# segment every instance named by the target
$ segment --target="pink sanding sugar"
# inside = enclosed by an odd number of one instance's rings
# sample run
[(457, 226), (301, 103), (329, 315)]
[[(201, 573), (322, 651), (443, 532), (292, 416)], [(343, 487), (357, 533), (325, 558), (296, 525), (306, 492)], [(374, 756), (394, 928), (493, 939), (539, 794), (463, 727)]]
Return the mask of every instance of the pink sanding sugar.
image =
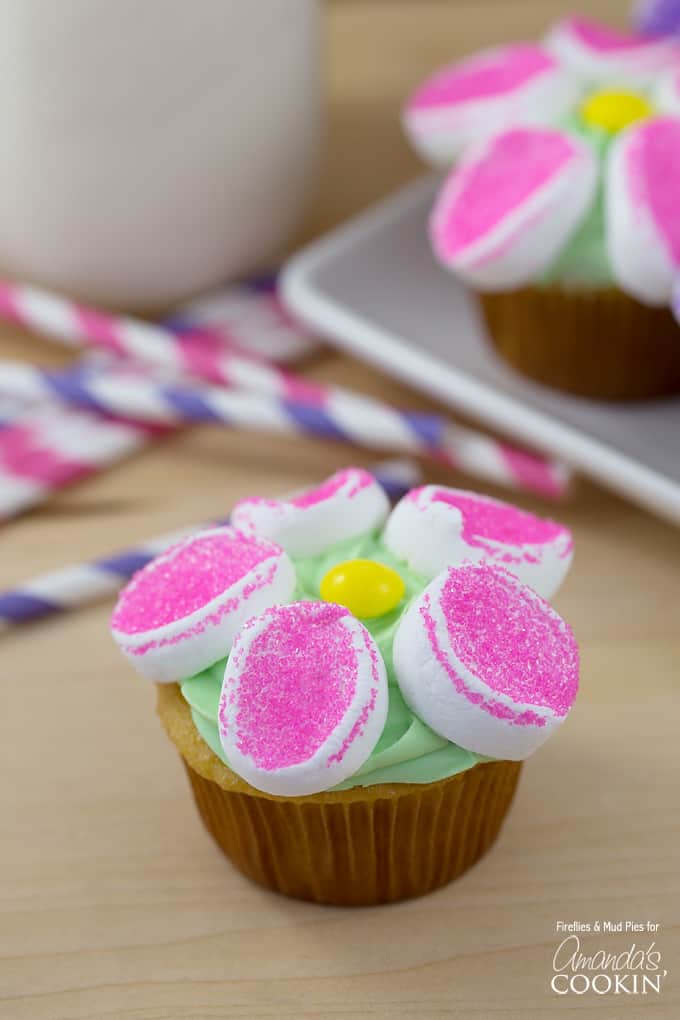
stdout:
[(347, 468), (338, 472), (317, 488), (309, 490), (290, 500), (291, 504), (299, 508), (308, 508), (331, 498), (352, 479), (354, 483), (347, 493), (347, 497), (351, 499), (364, 489), (373, 484), (373, 478), (369, 473), (361, 469)]
[(256, 497), (246, 499), (237, 504), (237, 509), (249, 506), (269, 507), (274, 510), (283, 511), (286, 505), (294, 506), (299, 509), (308, 509), (332, 498), (350, 481), (354, 482), (345, 494), (348, 499), (353, 499), (360, 492), (374, 483), (373, 477), (367, 472), (359, 468), (347, 468), (337, 472), (320, 486), (306, 491), (283, 502), (266, 498)]
[(153, 638), (141, 645), (136, 645), (129, 648), (128, 653), (136, 657), (141, 657), (158, 648), (172, 646), (203, 633), (209, 628), (217, 626), (228, 614), (235, 612), (239, 605), (245, 602), (256, 592), (266, 588), (273, 583), (279, 565), (274, 560), (271, 565), (254, 576), (252, 581), (242, 587), (238, 595), (227, 598), (219, 603), (214, 611), (207, 614), (203, 614), (200, 619), (185, 629), (162, 638)]
[(560, 132), (523, 128), (516, 128), (497, 136), (481, 158), (455, 172), (449, 179), (432, 220), (432, 236), (437, 251), (445, 258), (458, 254), (495, 229), (509, 214), (514, 212), (559, 173), (567, 162), (574, 158), (576, 150), (571, 140)]
[(112, 628), (124, 634), (136, 634), (155, 629), (187, 617), (222, 594), (259, 564), (279, 553), (279, 549), (270, 543), (243, 535), (231, 529), (225, 529), (178, 544), (138, 572), (121, 594), (111, 621)]
[(556, 66), (555, 60), (543, 49), (535, 45), (520, 44), (506, 47), (498, 53), (476, 58), (443, 70), (427, 81), (415, 94), (409, 104), (409, 110), (423, 110), (501, 95), (521, 87), (538, 74)]
[(548, 708), (558, 716), (566, 715), (573, 703), (578, 687), (579, 661), (578, 647), (570, 628), (547, 603), (529, 589), (519, 584), (504, 571), (484, 565), (451, 568), (443, 586), (440, 603), (446, 623), (451, 650), (458, 660), (493, 692), (505, 695), (514, 702)]
[(543, 519), (512, 506), (473, 496), (442, 489), (433, 494), (433, 501), (447, 504), (461, 511), (463, 522), (462, 537), (471, 546), (483, 545), (478, 539), (486, 539), (518, 546), (529, 544), (539, 545), (550, 543), (561, 535), (568, 535), (567, 529), (548, 519)]
[(363, 632), (363, 637), (365, 646), (371, 661), (371, 675), (375, 685), (371, 690), (368, 697), (350, 731), (339, 750), (330, 756), (327, 763), (329, 765), (336, 761), (341, 761), (345, 756), (349, 748), (362, 733), (371, 714), (375, 709), (378, 692), (379, 675), (378, 662), (378, 653), (367, 632)]
[(649, 39), (627, 34), (612, 27), (594, 22), (584, 18), (574, 17), (569, 20), (569, 25), (574, 33), (588, 46), (604, 54), (630, 51), (635, 52), (636, 49), (649, 44)]
[(241, 667), (238, 687), (236, 725), (238, 733), (237, 744), (242, 754), (250, 757), (259, 768), (270, 770), (285, 768), (308, 760), (341, 723), (355, 696), (358, 670), (358, 661), (351, 635), (338, 621), (351, 614), (342, 607), (327, 603), (300, 602), (276, 609), (268, 626), (252, 641)]
[(628, 166), (633, 198), (637, 205), (648, 208), (659, 232), (667, 244), (673, 262), (680, 267), (680, 119), (673, 117), (655, 118), (642, 127), (636, 137), (632, 140), (628, 154)]

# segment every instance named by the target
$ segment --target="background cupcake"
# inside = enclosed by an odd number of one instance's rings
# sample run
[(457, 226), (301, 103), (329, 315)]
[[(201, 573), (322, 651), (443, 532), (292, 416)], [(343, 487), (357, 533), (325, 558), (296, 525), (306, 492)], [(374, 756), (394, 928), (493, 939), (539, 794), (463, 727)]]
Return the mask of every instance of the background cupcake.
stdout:
[(220, 846), (246, 875), (278, 891), (319, 902), (350, 904), (385, 902), (425, 893), (454, 878), (478, 859), (494, 840), (511, 802), (522, 760), (540, 746), (568, 714), (578, 684), (578, 652), (571, 632), (542, 596), (552, 596), (568, 570), (573, 550), (567, 529), (487, 498), (434, 485), (411, 491), (390, 514), (386, 495), (369, 473), (346, 468), (313, 490), (287, 501), (249, 499), (234, 508), (233, 527), (207, 530), (171, 548), (137, 575), (122, 593), (112, 619), (113, 637), (139, 672), (159, 681), (159, 714), (184, 762), (202, 819)]
[(405, 108), (404, 121), (409, 138), (423, 156), (439, 167), (455, 164), (437, 199), (429, 224), (433, 249), (439, 261), (479, 293), (494, 345), (513, 366), (532, 378), (567, 391), (598, 398), (629, 399), (680, 392), (680, 327), (670, 311), (680, 278), (680, 50), (676, 39), (629, 36), (580, 18), (568, 18), (551, 29), (542, 45), (513, 44), (479, 54), (438, 72), (418, 89)]

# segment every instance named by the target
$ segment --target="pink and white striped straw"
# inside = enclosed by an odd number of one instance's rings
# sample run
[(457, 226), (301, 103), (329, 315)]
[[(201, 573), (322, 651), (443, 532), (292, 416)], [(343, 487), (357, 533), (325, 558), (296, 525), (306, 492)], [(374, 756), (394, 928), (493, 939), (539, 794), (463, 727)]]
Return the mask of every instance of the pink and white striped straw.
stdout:
[[(563, 494), (569, 476), (565, 467), (470, 430), (458, 429), (437, 416), (404, 411), (343, 388), (318, 384), (269, 364), (238, 356), (206, 343), (195, 343), (178, 337), (164, 327), (126, 317), (115, 316), (26, 285), (0, 281), (0, 316), (71, 346), (103, 348), (120, 357), (137, 361), (179, 375), (188, 375), (222, 386), (230, 386), (272, 397), (280, 413), (296, 421), (301, 428), (363, 444), (373, 433), (382, 437), (379, 446), (411, 452), (441, 453), (444, 461), (515, 487), (553, 498)], [(446, 434), (458, 436), (458, 442), (441, 443)]]
[[(142, 426), (135, 431), (132, 423), (111, 426), (96, 416), (68, 410), (52, 400), (30, 400), (31, 405), (39, 404), (40, 410), (29, 413), (26, 400), (0, 392), (0, 431), (6, 431), (0, 446), (0, 521), (37, 506), (61, 488), (103, 469), (149, 441), (159, 431)], [(165, 323), (166, 328), (194, 346), (208, 346), (212, 352), (230, 351), (258, 360), (271, 360), (281, 363), (297, 360), (319, 347), (318, 342), (293, 320), (281, 303), (277, 292), (275, 276), (269, 275), (222, 287), (180, 306)], [(65, 432), (73, 428), (81, 431), (86, 424), (89, 430), (90, 440), (85, 451), (79, 450), (77, 461), (71, 454), (65, 457), (62, 447)], [(99, 365), (110, 364), (113, 355), (98, 347), (90, 356)]]
[(26, 410), (5, 421), (0, 431), (0, 520), (7, 519), (36, 506), (56, 491), (84, 478), (138, 450), (148, 439), (149, 431), (141, 427), (105, 419), (96, 414), (49, 405)]
[[(248, 430), (266, 430), (288, 434), (300, 434), (353, 442), (368, 448), (423, 455), (501, 485), (516, 485), (516, 474), (521, 473), (524, 487), (545, 493), (544, 464), (527, 455), (503, 450), (497, 440), (450, 423), (437, 416), (402, 412), (381, 406), (379, 415), (373, 409), (367, 414), (363, 398), (355, 397), (352, 419), (340, 417), (334, 407), (317, 412), (305, 404), (251, 391), (211, 386), (159, 381), (142, 376), (128, 366), (99, 368), (86, 365), (74, 371), (41, 370), (21, 363), (0, 362), (0, 391), (28, 400), (63, 400), (122, 419), (165, 426), (192, 423), (217, 423)], [(555, 467), (551, 495), (556, 495), (559, 476)]]
[(252, 359), (280, 364), (297, 361), (319, 348), (320, 344), (304, 327), (294, 320), (282, 303), (278, 294), (276, 275), (268, 275), (255, 277), (217, 289), (181, 305), (163, 320), (163, 325), (175, 334), (194, 343), (210, 343), (215, 350), (222, 348)]
[[(0, 591), (0, 634), (9, 628), (78, 609), (117, 593), (124, 582), (163, 550), (181, 539), (206, 527), (215, 526), (214, 521), (155, 537), (132, 547), (89, 561), (71, 564), (27, 580), (16, 587)], [(370, 471), (385, 490), (391, 501), (395, 502), (422, 481), (420, 470), (412, 461), (391, 459), (371, 465)], [(228, 524), (228, 517), (215, 523)]]

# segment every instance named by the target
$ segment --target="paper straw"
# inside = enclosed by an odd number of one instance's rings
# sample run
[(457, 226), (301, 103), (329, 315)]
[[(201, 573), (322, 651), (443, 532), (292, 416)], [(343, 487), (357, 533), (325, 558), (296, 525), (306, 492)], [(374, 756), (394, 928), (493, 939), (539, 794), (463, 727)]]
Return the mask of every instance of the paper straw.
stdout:
[(27, 408), (26, 402), (4, 393), (0, 392), (0, 430), (10, 425), (17, 416), (26, 412)]
[[(199, 345), (215, 354), (230, 351), (240, 353), (247, 357), (283, 363), (299, 359), (320, 346), (288, 313), (278, 297), (275, 275), (270, 274), (218, 289), (178, 308), (163, 325), (195, 347)], [(6, 439), (6, 447), (12, 445), (12, 467), (0, 466), (0, 520), (34, 508), (64, 486), (90, 475), (116, 461), (118, 457), (113, 455), (97, 464), (65, 466), (58, 450), (52, 450), (52, 467), (49, 480), (34, 478), (35, 453), (29, 451), (25, 438), (30, 435), (35, 441), (39, 432), (41, 449), (49, 448), (50, 423), (57, 423), (61, 429), (65, 421), (84, 422), (82, 414), (74, 416), (56, 404), (48, 420), (44, 413), (45, 405), (41, 400), (40, 420), (17, 422), (17, 417), (27, 411), (27, 402), (0, 393), (0, 430), (17, 426)], [(154, 433), (141, 428), (136, 438), (138, 443), (122, 444), (120, 457), (145, 444)], [(20, 476), (15, 447), (22, 436), (25, 455), (30, 464)], [(87, 356), (101, 363), (111, 363), (112, 355), (103, 349), (95, 349)], [(91, 454), (97, 459), (98, 444), (95, 438)], [(8, 461), (7, 448), (4, 460)]]
[(496, 482), (554, 498), (564, 493), (568, 474), (566, 468), (478, 433), (455, 427), (439, 416), (398, 410), (377, 400), (338, 387), (322, 385), (274, 366), (182, 340), (161, 326), (124, 317), (110, 315), (29, 286), (4, 282), (0, 284), (0, 315), (70, 346), (104, 348), (119, 356), (222, 385), (246, 389), (273, 398), (260, 404), (260, 428), (268, 417), (287, 422), (290, 431), (306, 431), (361, 444), (433, 455), (436, 450), (445, 462)]
[[(0, 521), (36, 507), (61, 489), (107, 468), (160, 434), (159, 428), (140, 424), (112, 422), (100, 416), (64, 406), (57, 401), (29, 401), (17, 394), (11, 396), (0, 391)], [(101, 368), (111, 363), (111, 357), (104, 352), (94, 352), (87, 356), (87, 361)], [(83, 453), (82, 438), (86, 433), (89, 437)], [(74, 435), (80, 445), (76, 452), (73, 448)]]
[[(15, 588), (0, 593), (0, 631), (5, 629), (86, 606), (116, 594), (125, 581), (168, 546), (205, 527), (229, 523), (226, 517), (212, 524), (206, 523), (190, 528), (186, 528), (153, 538), (140, 545), (103, 558), (69, 566), (37, 577)], [(370, 470), (383, 486), (394, 502), (422, 479), (416, 464), (401, 460), (388, 460), (372, 466)]]
[(140, 448), (148, 438), (148, 431), (124, 423), (102, 420), (98, 415), (60, 408), (47, 407), (28, 411), (9, 420), (0, 431), (0, 519), (6, 519), (37, 505), (57, 490), (84, 478)]
[(157, 382), (124, 368), (103, 370), (86, 364), (70, 371), (42, 370), (22, 363), (0, 362), (0, 391), (25, 400), (65, 400), (86, 409), (149, 424), (218, 423), (250, 430), (262, 430), (350, 441), (369, 448), (427, 456), (500, 485), (518, 486), (554, 497), (563, 491), (564, 479), (559, 467), (507, 447), (490, 437), (454, 425), (439, 416), (397, 410), (358, 396), (344, 396), (342, 406), (332, 402), (323, 409), (291, 399), (220, 387)]
[(276, 274), (268, 274), (219, 289), (181, 306), (163, 321), (163, 325), (174, 333), (194, 343), (212, 344), (213, 350), (232, 351), (250, 358), (282, 364), (298, 360), (320, 347), (319, 342), (291, 317), (278, 296)]
[[(217, 290), (179, 308), (165, 324), (172, 331), (217, 353), (229, 350), (242, 353), (251, 358), (269, 358), (280, 363), (298, 359), (318, 347), (317, 342), (297, 325), (283, 307), (276, 290), (276, 277), (270, 274)], [(40, 399), (40, 415), (17, 423), (17, 418), (28, 410), (27, 401), (0, 393), (0, 431), (12, 427), (0, 452), (0, 519), (4, 519), (39, 505), (64, 486), (89, 476), (115, 462), (118, 454), (99, 459), (100, 439), (103, 433), (110, 437), (112, 431), (104, 426), (93, 431), (92, 444), (87, 448), (96, 464), (66, 463), (59, 449), (59, 441), (50, 449), (51, 424), (62, 431), (66, 422), (84, 424), (83, 412), (70, 413), (54, 402), (50, 416), (45, 414), (46, 404)], [(155, 432), (141, 427), (131, 443), (124, 442), (120, 449), (120, 457), (146, 443)], [(32, 448), (37, 441), (42, 452), (41, 475), (45, 474), (46, 450), (52, 456), (46, 477), (36, 477), (35, 452)], [(86, 356), (100, 366), (111, 363), (112, 356), (107, 350), (96, 348)], [(20, 449), (26, 462), (20, 470), (17, 458)]]

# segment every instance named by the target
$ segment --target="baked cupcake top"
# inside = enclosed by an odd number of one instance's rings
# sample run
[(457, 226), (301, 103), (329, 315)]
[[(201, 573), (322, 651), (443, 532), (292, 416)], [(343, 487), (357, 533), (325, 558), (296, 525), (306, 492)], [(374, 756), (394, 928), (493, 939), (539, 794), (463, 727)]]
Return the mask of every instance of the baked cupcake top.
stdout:
[(625, 34), (584, 18), (570, 17), (553, 26), (541, 44), (515, 43), (482, 52), (438, 71), (416, 90), (405, 107), (403, 119), (407, 135), (420, 154), (433, 165), (453, 168), (442, 187), (429, 220), (431, 243), (439, 262), (480, 291), (508, 290), (542, 282), (585, 287), (615, 286), (646, 305), (671, 305), (680, 276), (680, 39)]
[(578, 649), (568, 626), (547, 603), (566, 575), (573, 554), (568, 529), (490, 498), (436, 485), (413, 490), (390, 512), (387, 496), (374, 478), (362, 469), (347, 467), (316, 488), (286, 500), (250, 499), (235, 506), (230, 527), (208, 529), (170, 548), (139, 572), (122, 592), (112, 617), (113, 638), (139, 673), (160, 682), (179, 680), (197, 730), (216, 755), (253, 787), (275, 795), (298, 796), (332, 789), (389, 782), (428, 783), (457, 773), (487, 758), (525, 759), (563, 721), (573, 703), (578, 683)]

